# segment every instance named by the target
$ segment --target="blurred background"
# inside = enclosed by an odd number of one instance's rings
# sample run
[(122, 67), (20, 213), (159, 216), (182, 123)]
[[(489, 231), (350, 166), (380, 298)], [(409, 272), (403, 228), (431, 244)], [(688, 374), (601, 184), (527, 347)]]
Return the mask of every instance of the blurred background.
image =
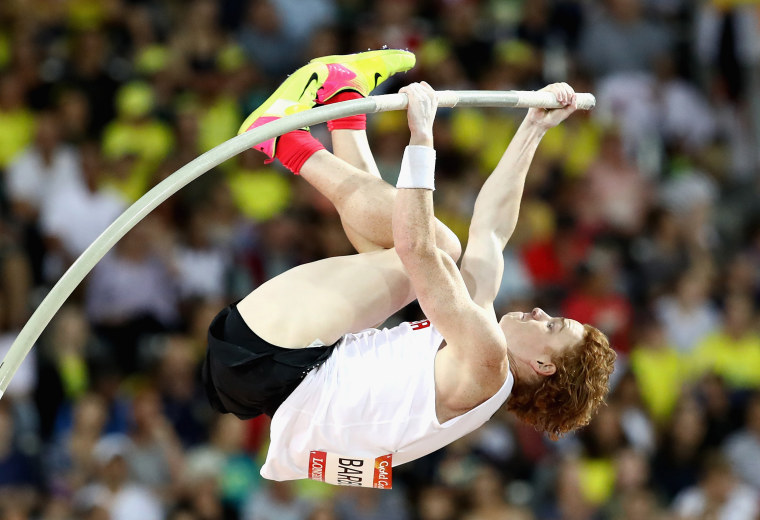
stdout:
[[(609, 335), (620, 357), (608, 402), (585, 430), (553, 443), (501, 412), (481, 430), (417, 462), (396, 468), (393, 491), (353, 490), (304, 481), (279, 483), (262, 480), (258, 473), (268, 443), (268, 423), (262, 418), (246, 422), (213, 413), (201, 389), (199, 373), (209, 321), (220, 308), (292, 266), (327, 256), (352, 253), (333, 207), (304, 182), (247, 151), (194, 182), (153, 212), (115, 247), (59, 312), (21, 368), (0, 404), (0, 520), (179, 520), (278, 519), (540, 520), (760, 519), (760, 146), (760, 8), (752, 0), (1, 0), (0, 5), (0, 355), (4, 355), (20, 328), (64, 270), (118, 214), (156, 183), (203, 152), (234, 136), (241, 121), (291, 72), (312, 57), (388, 46), (415, 51), (417, 68), (382, 85), (381, 94), (423, 78), (438, 89), (537, 89), (549, 82), (566, 81), (597, 96), (597, 109), (577, 114), (545, 136), (528, 178), (519, 226), (505, 254), (505, 275), (498, 302), (501, 312), (535, 307), (596, 325)], [(438, 164), (437, 215), (465, 241), (474, 198), (524, 115), (521, 110), (440, 110), (435, 130)], [(385, 179), (394, 183), (408, 132), (403, 111), (369, 116), (370, 141)], [(393, 320), (419, 319), (419, 309), (410, 306)], [(311, 131), (329, 147), (329, 135), (322, 124)]]

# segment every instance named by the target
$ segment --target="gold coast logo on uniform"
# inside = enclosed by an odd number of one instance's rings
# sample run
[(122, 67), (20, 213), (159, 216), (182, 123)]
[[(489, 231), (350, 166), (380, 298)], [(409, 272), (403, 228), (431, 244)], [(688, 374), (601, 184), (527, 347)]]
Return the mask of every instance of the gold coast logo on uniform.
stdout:
[(392, 486), (392, 457), (390, 454), (382, 457), (378, 457), (375, 461), (375, 475), (373, 485), (373, 487), (381, 489), (390, 489)]
[(392, 485), (392, 455), (390, 454), (375, 458), (363, 458), (349, 457), (321, 451), (311, 451), (309, 462), (309, 478), (336, 485), (366, 487), (381, 489), (390, 489)]

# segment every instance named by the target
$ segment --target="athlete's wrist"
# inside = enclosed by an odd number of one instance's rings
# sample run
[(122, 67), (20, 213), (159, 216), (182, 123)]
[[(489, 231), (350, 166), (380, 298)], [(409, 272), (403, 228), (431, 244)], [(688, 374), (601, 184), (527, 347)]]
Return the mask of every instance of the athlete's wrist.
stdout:
[(523, 121), (521, 128), (527, 135), (529, 137), (541, 140), (548, 130), (556, 125), (549, 124), (539, 121), (537, 121), (529, 114)]
[(435, 149), (429, 146), (421, 145), (410, 145), (405, 148), (402, 160), (399, 176), (396, 185), (397, 188), (408, 189), (423, 189), (434, 190), (434, 178), (436, 153)]
[(432, 132), (420, 131), (412, 131), (409, 146), (422, 146), (433, 147), (434, 145), (433, 135)]

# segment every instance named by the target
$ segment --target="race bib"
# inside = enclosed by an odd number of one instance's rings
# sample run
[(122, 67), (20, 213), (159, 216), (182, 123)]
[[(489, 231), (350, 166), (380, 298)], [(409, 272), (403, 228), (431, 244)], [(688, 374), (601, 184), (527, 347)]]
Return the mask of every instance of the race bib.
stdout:
[(392, 489), (392, 455), (390, 454), (375, 458), (356, 458), (320, 451), (311, 451), (309, 463), (309, 478), (335, 485), (365, 487), (383, 489)]

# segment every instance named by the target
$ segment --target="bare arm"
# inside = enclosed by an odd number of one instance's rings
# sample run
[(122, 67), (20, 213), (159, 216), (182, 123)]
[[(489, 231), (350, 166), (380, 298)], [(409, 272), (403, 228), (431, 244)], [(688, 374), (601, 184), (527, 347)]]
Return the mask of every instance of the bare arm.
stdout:
[[(495, 366), (502, 367), (506, 362), (506, 343), (492, 312), (475, 305), (453, 260), (436, 246), (433, 212), (432, 189), (409, 188), (399, 189), (395, 201), (393, 217), (393, 233), (396, 250), (409, 276), (423, 311), (444, 337), (455, 356), (462, 364), (473, 369), (460, 371), (466, 386), (478, 380), (477, 374), (493, 374)], [(410, 145), (432, 146), (432, 124), (435, 111), (435, 95), (428, 85), (424, 84), (406, 87), (401, 90), (409, 95), (409, 123), (412, 134)], [(493, 384), (488, 378), (482, 378), (483, 384)]]
[(547, 130), (558, 124), (576, 110), (575, 94), (568, 84), (553, 84), (542, 90), (552, 91), (566, 108), (552, 110), (530, 109), (494, 171), (485, 182), (476, 200), (473, 216), (471, 221), (468, 244), (462, 259), (461, 271), (473, 300), (480, 306), (491, 309), (503, 276), (503, 251), (516, 226), (526, 175), (540, 141)]

